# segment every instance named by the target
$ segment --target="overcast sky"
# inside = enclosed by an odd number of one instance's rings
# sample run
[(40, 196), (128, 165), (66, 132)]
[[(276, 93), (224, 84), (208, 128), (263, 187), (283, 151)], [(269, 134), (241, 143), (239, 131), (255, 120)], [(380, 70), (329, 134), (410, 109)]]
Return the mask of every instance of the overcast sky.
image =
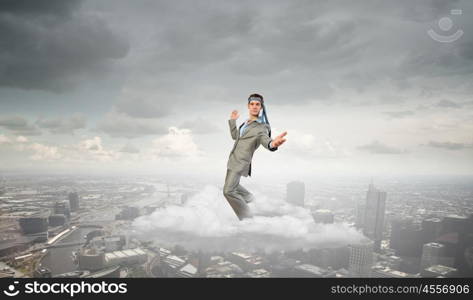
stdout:
[[(463, 1), (149, 1), (143, 0), (49, 1), (5, 0), (0, 2), (0, 169), (12, 171), (61, 171), (121, 174), (195, 174), (224, 179), (227, 159), (232, 146), (227, 120), (233, 108), (241, 112), (238, 125), (247, 118), (246, 99), (254, 91), (264, 95), (274, 136), (287, 129), (287, 142), (274, 153), (260, 147), (253, 158), (253, 178), (267, 180), (267, 174), (303, 178), (312, 175), (350, 174), (375, 176), (385, 174), (473, 174), (473, 1)], [(463, 35), (451, 42), (440, 42), (427, 33), (430, 29), (447, 38), (462, 30)]]

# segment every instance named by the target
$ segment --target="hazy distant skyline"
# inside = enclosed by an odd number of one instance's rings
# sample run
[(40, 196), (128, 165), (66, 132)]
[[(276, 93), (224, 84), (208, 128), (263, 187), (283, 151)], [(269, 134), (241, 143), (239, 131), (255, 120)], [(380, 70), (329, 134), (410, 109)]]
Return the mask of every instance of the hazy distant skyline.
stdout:
[[(215, 177), (219, 173), (224, 178), (227, 158), (232, 145), (227, 122), (231, 110), (238, 109), (241, 115), (238, 125), (247, 118), (246, 99), (251, 92), (264, 94), (274, 136), (287, 129), (287, 143), (273, 154), (261, 147), (256, 153), (253, 162), (253, 177), (260, 178), (286, 173), (296, 176), (344, 174), (472, 174), (473, 160), (473, 3), (469, 1), (205, 1), (53, 1), (36, 2), (16, 0), (0, 2), (0, 170), (95, 172), (115, 174), (149, 173), (196, 174)], [(429, 36), (426, 31), (433, 29), (440, 33), (438, 20), (449, 17), (453, 22), (449, 34), (461, 29), (465, 34), (452, 43), (440, 43)], [(461, 14), (451, 15), (451, 9), (461, 9)]]

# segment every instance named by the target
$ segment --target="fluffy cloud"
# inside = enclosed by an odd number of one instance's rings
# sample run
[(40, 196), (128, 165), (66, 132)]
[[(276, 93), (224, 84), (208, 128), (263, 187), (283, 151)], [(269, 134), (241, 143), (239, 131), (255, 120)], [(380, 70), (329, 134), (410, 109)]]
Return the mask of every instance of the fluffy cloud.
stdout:
[(95, 161), (112, 161), (116, 160), (121, 156), (116, 151), (110, 150), (106, 150), (102, 143), (102, 137), (96, 136), (90, 139), (82, 140), (77, 147), (79, 159), (84, 161), (89, 159)]
[(8, 137), (4, 135), (0, 134), (0, 144), (18, 144), (27, 143), (28, 141), (28, 139), (26, 137), (22, 136), (18, 136), (14, 139)]
[(9, 139), (8, 137), (4, 135), (0, 135), (0, 144), (7, 144), (11, 143), (10, 137)]
[(167, 134), (154, 140), (152, 152), (158, 158), (186, 158), (195, 157), (201, 154), (197, 145), (194, 141), (190, 130), (186, 129), (181, 129), (174, 127), (170, 127)]
[(305, 159), (316, 158), (336, 158), (350, 156), (351, 154), (350, 152), (337, 142), (333, 142), (328, 138), (317, 138), (313, 135), (296, 130), (290, 129), (287, 136), (286, 135), (287, 143), (283, 146), (284, 150), (293, 153), (297, 156), (301, 156)]
[(59, 151), (59, 148), (54, 146), (49, 146), (38, 143), (34, 143), (30, 145), (25, 148), (31, 150), (35, 153), (29, 157), (33, 160), (44, 160), (48, 161), (53, 160), (57, 160), (62, 158), (62, 156)]
[(97, 136), (87, 139), (81, 141), (76, 144), (70, 145), (60, 145), (62, 146), (44, 144), (44, 143), (33, 142), (22, 136), (19, 136), (15, 139), (9, 138), (3, 135), (0, 135), (0, 144), (5, 144), (12, 145), (17, 151), (28, 153), (30, 159), (37, 161), (55, 161), (63, 163), (76, 163), (83, 164), (99, 162), (106, 162), (117, 161), (120, 157), (120, 153), (111, 149), (104, 147), (101, 137)]
[[(0, 135), (0, 145), (7, 146), (5, 149), (8, 149), (18, 151), (23, 151), (26, 149), (31, 149), (32, 143), (29, 143), (29, 139), (23, 136), (11, 137), (1, 134)], [(9, 146), (12, 146), (11, 149)]]
[(22, 136), (18, 136), (16, 139), (16, 142), (20, 143), (24, 143), (28, 142), (28, 139), (26, 137)]
[(230, 206), (224, 198), (221, 190), (214, 186), (206, 186), (183, 205), (169, 205), (163, 208), (159, 208), (150, 215), (137, 218), (132, 225), (134, 232), (148, 240), (155, 238), (161, 241), (180, 244), (190, 249), (204, 249), (209, 251), (230, 250), (235, 250), (243, 246), (247, 249), (284, 250), (291, 250), (303, 247), (320, 247), (337, 245), (338, 246), (357, 242), (364, 237), (361, 233), (343, 223), (331, 224), (315, 224), (309, 211), (303, 208), (294, 206), (286, 202), (281, 198), (269, 198), (261, 190), (255, 191), (256, 200), (249, 205), (255, 216), (253, 219), (238, 220)]

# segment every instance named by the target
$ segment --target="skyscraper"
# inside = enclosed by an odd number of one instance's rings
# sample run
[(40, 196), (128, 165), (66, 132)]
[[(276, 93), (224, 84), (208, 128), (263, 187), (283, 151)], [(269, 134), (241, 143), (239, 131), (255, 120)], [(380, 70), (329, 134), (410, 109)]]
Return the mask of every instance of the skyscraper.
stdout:
[(70, 192), (68, 196), (70, 206), (70, 210), (73, 212), (79, 210), (79, 198), (77, 192)]
[(356, 220), (355, 224), (356, 228), (361, 229), (363, 228), (365, 211), (365, 203), (358, 203), (356, 206), (356, 211), (355, 209), (356, 216)]
[(305, 186), (303, 182), (298, 181), (294, 181), (287, 184), (287, 201), (292, 204), (300, 206), (304, 206), (305, 190)]
[(355, 277), (371, 277), (371, 268), (373, 264), (373, 250), (374, 244), (372, 240), (366, 239), (357, 244), (353, 244), (349, 245), (349, 264), (348, 269), (350, 276)]
[(450, 215), (443, 218), (442, 223), (442, 233), (437, 240), (440, 241), (445, 241), (446, 251), (448, 256), (454, 256), (455, 261), (453, 266), (459, 271), (460, 275), (465, 276), (471, 273), (472, 269), (472, 261), (467, 258), (468, 254), (473, 248), (473, 218), (471, 217), (455, 215)]
[(70, 206), (69, 202), (65, 200), (61, 200), (56, 202), (54, 208), (54, 213), (57, 214), (61, 214), (65, 216), (66, 216), (67, 219), (70, 219)]
[(441, 258), (444, 254), (444, 245), (443, 245), (439, 243), (428, 243), (423, 245), (423, 250), (422, 254), (420, 270), (422, 271), (425, 269), (434, 265), (441, 264), (440, 261)]
[(452, 233), (456, 233), (460, 234), (464, 232), (466, 228), (466, 224), (468, 224), (468, 218), (465, 216), (453, 215), (449, 215), (444, 217), (442, 221), (442, 225), (441, 234)]
[(390, 248), (395, 250), (398, 251), (402, 246), (402, 235), (400, 235), (408, 229), (413, 227), (413, 220), (409, 218), (396, 218), (391, 220), (390, 229)]
[(374, 248), (377, 252), (380, 248), (381, 241), (383, 236), (384, 222), (385, 208), (386, 196), (386, 192), (380, 191), (376, 189), (372, 183), (370, 183), (367, 193), (364, 215), (363, 230), (363, 234), (374, 241)]
[(433, 241), (440, 235), (442, 227), (442, 220), (438, 218), (427, 218), (423, 220), (422, 221), (422, 239), (423, 243), (428, 243)]

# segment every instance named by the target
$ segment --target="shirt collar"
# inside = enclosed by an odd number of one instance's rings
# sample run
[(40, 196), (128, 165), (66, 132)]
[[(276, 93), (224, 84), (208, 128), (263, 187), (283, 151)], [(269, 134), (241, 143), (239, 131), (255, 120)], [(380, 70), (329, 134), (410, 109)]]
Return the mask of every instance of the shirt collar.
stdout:
[[(261, 116), (259, 116), (255, 121), (259, 123), (263, 123), (263, 117)], [(247, 121), (244, 123), (248, 124), (249, 120), (248, 118)]]

